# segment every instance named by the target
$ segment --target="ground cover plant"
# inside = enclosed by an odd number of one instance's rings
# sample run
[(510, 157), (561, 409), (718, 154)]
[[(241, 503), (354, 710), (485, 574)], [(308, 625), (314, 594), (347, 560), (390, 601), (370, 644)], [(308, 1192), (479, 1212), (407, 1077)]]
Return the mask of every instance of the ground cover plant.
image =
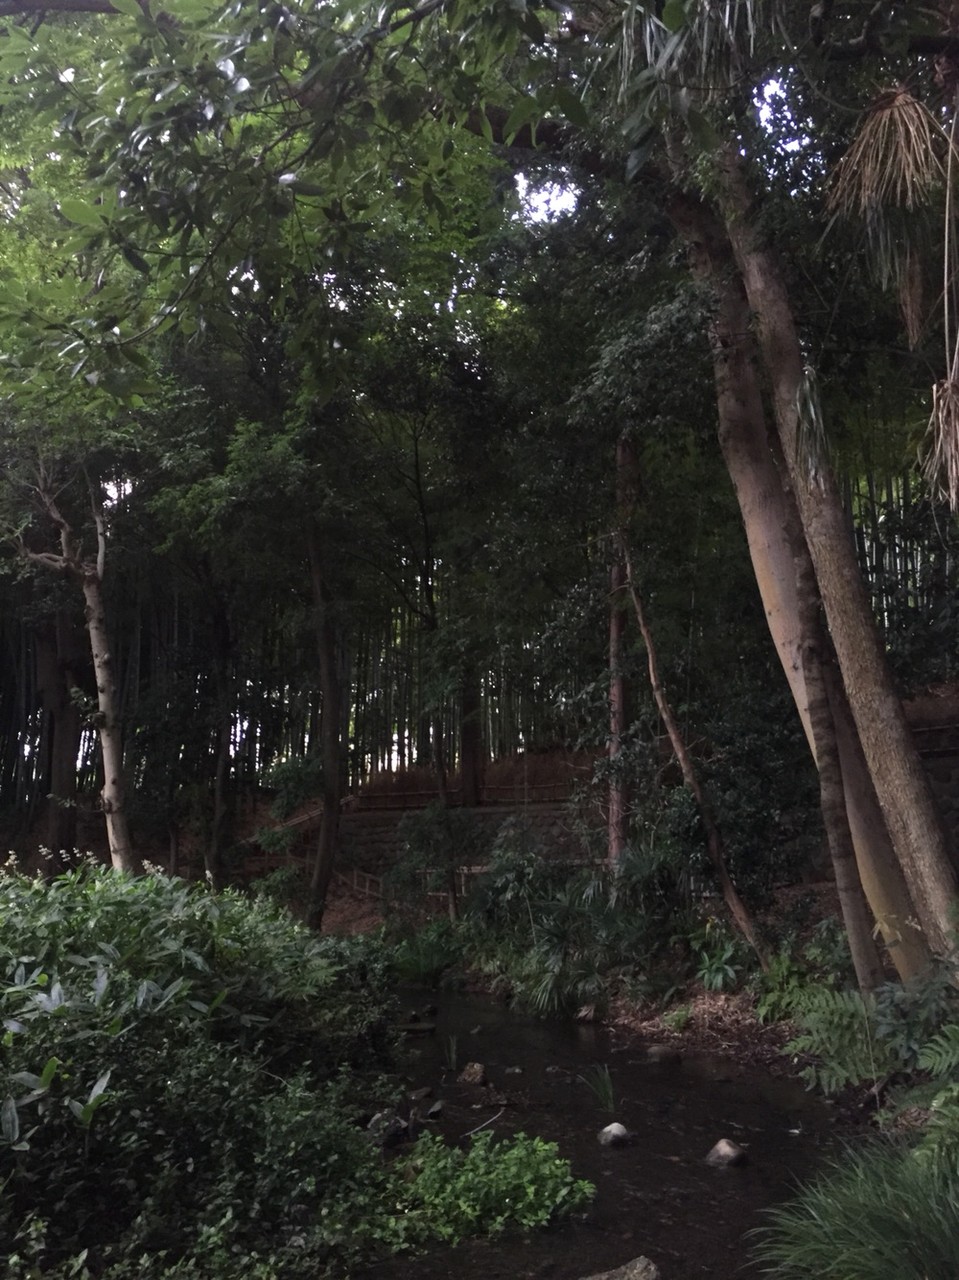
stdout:
[[(9, 872), (0, 877), (0, 1018), (0, 1228), (9, 1280), (51, 1276), (212, 1280), (241, 1273), (257, 1279), (343, 1274), (357, 1258), (516, 1223), (532, 1226), (583, 1202), (589, 1193), (550, 1146), (520, 1136), (490, 1159), (487, 1142), (464, 1152), (449, 1152), (440, 1143), (421, 1142), (408, 1157), (387, 1161), (360, 1124), (364, 1107), (389, 1097), (390, 1007), (383, 949), (376, 941), (324, 939), (308, 933), (268, 899), (219, 894), (162, 875), (133, 879), (85, 866), (47, 884)], [(437, 1176), (459, 1190), (445, 1209), (422, 1187)]]

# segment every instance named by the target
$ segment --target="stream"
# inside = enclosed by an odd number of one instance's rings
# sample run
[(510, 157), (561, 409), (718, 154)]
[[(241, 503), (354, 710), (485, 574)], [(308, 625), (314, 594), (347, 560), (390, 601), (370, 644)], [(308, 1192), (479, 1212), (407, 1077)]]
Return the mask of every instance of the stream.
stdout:
[[(838, 1144), (833, 1111), (794, 1081), (766, 1076), (730, 1060), (703, 1058), (649, 1062), (645, 1045), (592, 1024), (545, 1022), (525, 1017), (489, 1000), (454, 993), (443, 995), (432, 1035), (409, 1035), (406, 1068), (411, 1088), (433, 1087), (423, 1109), (440, 1099), (443, 1113), (432, 1127), (454, 1141), (487, 1122), (500, 1137), (521, 1131), (556, 1142), (577, 1176), (590, 1179), (598, 1193), (586, 1215), (539, 1232), (510, 1233), (409, 1258), (394, 1258), (363, 1271), (368, 1280), (521, 1280), (577, 1280), (645, 1255), (659, 1266), (663, 1280), (721, 1280), (762, 1274), (749, 1265), (747, 1233), (763, 1221), (762, 1210), (786, 1198)], [(730, 1138), (748, 1151), (742, 1167), (712, 1168), (703, 1159), (719, 1138)], [(616, 1105), (609, 1114), (580, 1077), (602, 1063), (610, 1069)], [(633, 1135), (629, 1146), (604, 1149), (597, 1140), (598, 1131), (615, 1119)], [(484, 1064), (488, 1086), (458, 1084), (457, 1075), (468, 1062)], [(419, 1015), (432, 996), (426, 992), (405, 992), (403, 1007)]]

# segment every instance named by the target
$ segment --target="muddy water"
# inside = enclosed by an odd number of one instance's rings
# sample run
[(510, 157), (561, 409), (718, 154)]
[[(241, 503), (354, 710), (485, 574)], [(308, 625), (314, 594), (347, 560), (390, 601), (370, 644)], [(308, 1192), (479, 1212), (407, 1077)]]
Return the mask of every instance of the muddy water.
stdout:
[[(438, 1129), (455, 1140), (488, 1121), (498, 1136), (521, 1131), (556, 1141), (576, 1173), (597, 1185), (597, 1197), (585, 1217), (544, 1231), (506, 1235), (410, 1259), (395, 1259), (368, 1270), (368, 1280), (521, 1280), (570, 1280), (615, 1267), (643, 1253), (658, 1264), (664, 1280), (722, 1280), (760, 1274), (749, 1265), (747, 1233), (761, 1222), (763, 1209), (788, 1197), (798, 1180), (812, 1173), (836, 1141), (831, 1111), (792, 1081), (771, 1078), (741, 1069), (735, 1061), (702, 1059), (649, 1063), (642, 1044), (615, 1040), (603, 1027), (549, 1023), (524, 1018), (488, 1001), (453, 996), (435, 1016), (435, 1035), (410, 1037), (407, 1070), (412, 1086), (428, 1086), (444, 1105)], [(749, 1152), (745, 1167), (714, 1170), (703, 1163), (707, 1151), (722, 1136), (736, 1141)], [(606, 1113), (580, 1076), (593, 1065), (609, 1066), (616, 1102), (614, 1113)], [(629, 1147), (601, 1148), (596, 1133), (613, 1119), (622, 1122), (635, 1137)], [(458, 1070), (471, 1060), (485, 1065), (489, 1086), (460, 1085), (447, 1063), (455, 1056)], [(408, 994), (404, 1001), (411, 1011), (420, 1008), (429, 996)]]

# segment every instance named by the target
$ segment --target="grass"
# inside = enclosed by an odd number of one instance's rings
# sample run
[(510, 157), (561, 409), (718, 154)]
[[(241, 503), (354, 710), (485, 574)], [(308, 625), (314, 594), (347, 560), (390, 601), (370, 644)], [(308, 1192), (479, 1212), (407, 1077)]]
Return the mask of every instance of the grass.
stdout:
[(608, 1113), (613, 1113), (617, 1109), (613, 1084), (607, 1064), (595, 1064), (579, 1077), (596, 1099), (602, 1110)]
[(793, 1202), (769, 1211), (769, 1225), (760, 1229), (755, 1254), (766, 1266), (765, 1275), (785, 1280), (954, 1280), (959, 1276), (959, 1174), (953, 1162), (921, 1157), (901, 1144), (878, 1142), (847, 1156), (803, 1190)]

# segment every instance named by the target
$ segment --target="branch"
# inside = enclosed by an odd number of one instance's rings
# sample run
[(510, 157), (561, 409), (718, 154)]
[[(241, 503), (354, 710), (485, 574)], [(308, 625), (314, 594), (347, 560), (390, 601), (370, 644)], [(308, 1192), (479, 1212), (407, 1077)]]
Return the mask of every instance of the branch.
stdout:
[(34, 563), (40, 564), (56, 572), (76, 572), (76, 566), (65, 557), (46, 552), (35, 552), (28, 549), (21, 538), (18, 542), (18, 552), (22, 558)]

